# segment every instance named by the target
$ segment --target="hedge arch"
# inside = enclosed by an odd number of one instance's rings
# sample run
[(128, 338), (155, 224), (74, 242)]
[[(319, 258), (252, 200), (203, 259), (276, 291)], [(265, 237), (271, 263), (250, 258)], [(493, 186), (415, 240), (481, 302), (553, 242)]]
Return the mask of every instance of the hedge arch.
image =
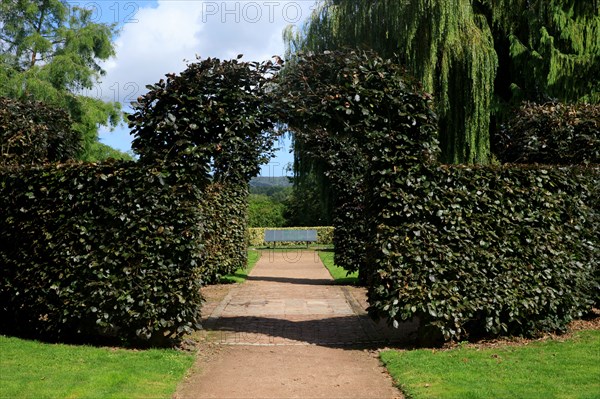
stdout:
[[(368, 287), (372, 314), (386, 318), (394, 325), (417, 316), (421, 321), (425, 335), (457, 340), (473, 334), (528, 334), (559, 329), (598, 300), (597, 281), (600, 244), (592, 232), (600, 230), (598, 213), (593, 198), (598, 197), (598, 168), (573, 169), (505, 167), (465, 168), (439, 165), (438, 121), (432, 109), (432, 99), (402, 68), (370, 51), (342, 50), (295, 55), (280, 73), (279, 65), (209, 60), (190, 65), (184, 73), (160, 82), (140, 101), (131, 119), (136, 139), (133, 146), (140, 152), (143, 162), (166, 162), (209, 181), (207, 170), (213, 169), (212, 181), (244, 183), (257, 172), (263, 150), (268, 152), (278, 129), (292, 131), (296, 147), (304, 149), (302, 163), (295, 166), (302, 172), (317, 170), (322, 173), (321, 188), (330, 190), (334, 206), (334, 226), (335, 262), (350, 272), (356, 271)], [(530, 265), (528, 271), (519, 271), (523, 278), (514, 284), (513, 269)], [(494, 290), (504, 293), (502, 299), (492, 299), (487, 295)], [(566, 235), (582, 245), (573, 245), (563, 242)], [(532, 189), (537, 199), (528, 198)], [(515, 247), (521, 254), (511, 256)], [(499, 175), (503, 180), (497, 184), (494, 180)], [(531, 238), (523, 245), (522, 236)], [(498, 275), (509, 280), (496, 281)], [(521, 217), (531, 211), (535, 216)]]
[(308, 173), (311, 168), (321, 170), (326, 179), (320, 183), (323, 192), (330, 191), (333, 198), (333, 211), (335, 263), (350, 272), (359, 271), (359, 278), (366, 284), (370, 273), (365, 256), (369, 228), (365, 218), (366, 212), (366, 181), (371, 160), (367, 153), (376, 138), (397, 130), (409, 130), (414, 133), (416, 142), (427, 146), (420, 149), (405, 149), (415, 157), (436, 158), (439, 151), (437, 144), (437, 119), (431, 108), (431, 98), (415, 81), (410, 78), (402, 67), (369, 51), (356, 51), (346, 50), (299, 55), (291, 60), (279, 82), (279, 92), (284, 104), (282, 117), (290, 130), (294, 133), (295, 147), (301, 147), (307, 156), (297, 167), (300, 173)]
[(279, 64), (243, 62), (239, 59), (227, 61), (209, 59), (190, 64), (181, 75), (167, 75), (167, 79), (147, 87), (151, 90), (134, 104), (135, 113), (129, 117), (134, 138), (133, 149), (139, 154), (141, 163), (163, 163), (197, 179), (200, 186), (212, 182), (238, 186), (231, 194), (243, 198), (243, 190), (250, 178), (257, 174), (260, 163), (268, 160), (274, 138), (284, 130), (293, 132), (295, 143), (304, 147), (311, 157), (301, 168), (319, 168), (323, 173), (322, 188), (330, 187), (333, 198), (336, 256), (336, 263), (350, 272), (358, 271), (365, 284), (370, 271), (366, 269), (365, 176), (369, 162), (364, 152), (373, 140), (373, 136), (408, 127), (429, 139), (420, 141), (428, 144), (429, 157), (437, 157), (436, 127), (437, 121), (431, 109), (431, 97), (422, 91), (400, 66), (369, 51), (342, 50), (317, 54), (299, 55), (290, 61), (281, 74)]
[[(357, 270), (369, 289), (370, 313), (386, 318), (393, 325), (417, 317), (425, 335), (451, 340), (477, 335), (528, 334), (564, 329), (568, 322), (600, 302), (600, 209), (600, 170), (592, 154), (586, 167), (455, 167), (440, 165), (436, 118), (428, 95), (397, 65), (368, 51), (341, 51), (296, 55), (282, 71), (279, 64), (207, 59), (192, 63), (179, 75), (169, 74), (139, 98), (129, 119), (134, 137), (133, 147), (140, 157), (138, 163), (58, 164), (0, 169), (0, 197), (8, 215), (0, 219), (0, 260), (9, 267), (1, 268), (0, 315), (23, 331), (54, 336), (97, 334), (155, 343), (178, 338), (195, 328), (200, 316), (200, 286), (245, 264), (248, 181), (270, 157), (275, 137), (288, 129), (310, 157), (299, 168), (315, 168), (323, 172), (322, 188), (330, 185), (334, 203), (336, 262), (349, 271)], [(597, 124), (584, 123), (590, 144), (598, 141)], [(535, 124), (528, 136), (544, 136)]]

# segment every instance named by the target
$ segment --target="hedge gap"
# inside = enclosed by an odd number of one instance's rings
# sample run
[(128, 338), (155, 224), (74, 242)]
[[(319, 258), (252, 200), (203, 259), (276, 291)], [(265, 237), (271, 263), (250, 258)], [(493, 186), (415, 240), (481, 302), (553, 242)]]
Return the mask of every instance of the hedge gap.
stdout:
[[(431, 109), (431, 98), (407, 78), (401, 67), (370, 52), (342, 51), (300, 55), (280, 79), (277, 65), (207, 59), (192, 64), (180, 75), (169, 74), (138, 99), (129, 120), (140, 162), (48, 164), (40, 166), (15, 166), (65, 158), (49, 156), (51, 138), (42, 139), (37, 147), (26, 148), (32, 134), (41, 137), (49, 131), (39, 122), (12, 125), (5, 106), (0, 112), (3, 164), (0, 174), (0, 263), (0, 315), (3, 320), (1, 331), (55, 339), (119, 339), (126, 343), (162, 344), (198, 327), (200, 304), (200, 286), (245, 265), (247, 182), (268, 159), (278, 122), (287, 124), (307, 150), (307, 165), (324, 171), (334, 190), (336, 263), (349, 271), (360, 270), (361, 279), (369, 284), (370, 313), (389, 319), (392, 325), (418, 316), (425, 336), (432, 332), (447, 340), (472, 336), (509, 334), (534, 335), (543, 331), (562, 331), (568, 322), (599, 303), (600, 170), (597, 161), (596, 108), (584, 108), (582, 123), (567, 110), (565, 133), (549, 152), (536, 144), (548, 138), (544, 117), (555, 118), (556, 108), (533, 117), (527, 110), (520, 123), (528, 129), (520, 140), (504, 142), (505, 156), (534, 161), (557, 156), (569, 162), (581, 159), (589, 166), (571, 167), (510, 165), (501, 167), (444, 166), (438, 163), (437, 121)], [(573, 156), (562, 152), (562, 141), (571, 141), (574, 127), (585, 129), (586, 152)], [(64, 136), (56, 152), (67, 156), (77, 145)], [(535, 144), (529, 156), (514, 153), (522, 141)], [(60, 111), (46, 117), (62, 126)], [(14, 110), (33, 116), (31, 104)], [(22, 145), (5, 150), (8, 141)]]

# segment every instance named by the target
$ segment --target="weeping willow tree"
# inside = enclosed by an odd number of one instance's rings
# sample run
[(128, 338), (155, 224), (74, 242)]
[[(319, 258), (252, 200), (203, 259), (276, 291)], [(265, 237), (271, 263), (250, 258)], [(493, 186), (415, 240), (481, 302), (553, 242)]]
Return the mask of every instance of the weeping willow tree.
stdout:
[(300, 50), (311, 51), (330, 50), (342, 47), (363, 47), (373, 49), (383, 56), (396, 59), (421, 81), (425, 90), (434, 94), (438, 113), (442, 161), (450, 163), (487, 163), (490, 159), (490, 137), (509, 109), (524, 100), (541, 101), (552, 99), (569, 102), (600, 102), (599, 78), (600, 70), (600, 19), (597, 0), (381, 0), (374, 2), (359, 0), (323, 0), (300, 31), (287, 28), (284, 34), (289, 56)]
[(494, 33), (495, 45), (500, 61), (500, 65), (496, 82), (496, 93), (498, 101), (512, 107), (525, 100), (539, 102), (554, 100), (565, 102), (596, 103), (600, 102), (600, 13), (600, 2), (596, 0), (481, 0), (481, 7), (487, 15)]

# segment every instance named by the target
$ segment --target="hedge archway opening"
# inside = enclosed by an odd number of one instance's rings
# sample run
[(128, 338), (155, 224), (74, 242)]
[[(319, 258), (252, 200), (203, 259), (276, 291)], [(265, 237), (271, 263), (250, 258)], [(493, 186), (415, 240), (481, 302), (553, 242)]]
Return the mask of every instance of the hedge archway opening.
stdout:
[[(532, 166), (449, 166), (438, 163), (437, 124), (430, 97), (398, 65), (369, 51), (348, 50), (296, 55), (283, 69), (279, 63), (208, 59), (192, 63), (179, 75), (169, 74), (138, 99), (129, 118), (139, 162), (21, 166), (0, 171), (2, 208), (7, 210), (0, 231), (2, 269), (1, 316), (26, 333), (63, 338), (67, 335), (106, 336), (155, 344), (180, 337), (197, 327), (200, 305), (199, 287), (245, 265), (248, 181), (271, 156), (274, 141), (283, 130), (292, 132), (303, 153), (298, 168), (322, 170), (321, 188), (330, 187), (334, 203), (334, 239), (337, 265), (358, 273), (368, 288), (371, 314), (386, 318), (393, 325), (418, 317), (425, 335), (458, 340), (469, 336), (511, 334), (531, 335), (564, 329), (568, 322), (600, 303), (600, 244), (596, 232), (600, 230), (600, 170), (597, 164), (574, 167)], [(599, 133), (592, 121), (584, 125), (592, 144)]]

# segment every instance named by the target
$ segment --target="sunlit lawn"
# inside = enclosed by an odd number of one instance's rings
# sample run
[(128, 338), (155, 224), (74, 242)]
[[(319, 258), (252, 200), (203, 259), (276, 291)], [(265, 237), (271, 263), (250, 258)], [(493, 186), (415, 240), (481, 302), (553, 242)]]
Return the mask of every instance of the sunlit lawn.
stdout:
[(241, 283), (245, 281), (255, 265), (260, 258), (261, 254), (260, 251), (254, 250), (248, 250), (248, 259), (246, 268), (240, 268), (235, 272), (231, 274), (223, 276), (220, 280), (220, 283), (226, 284), (233, 283)]
[(358, 284), (358, 273), (356, 272), (348, 275), (346, 270), (334, 264), (334, 251), (319, 251), (319, 255), (323, 263), (330, 273), (335, 280), (337, 284), (350, 285), (354, 285)]
[(194, 361), (194, 355), (171, 349), (131, 350), (43, 343), (10, 337), (0, 336), (0, 398), (170, 398), (175, 391), (177, 385)]
[(402, 351), (385, 351), (380, 354), (382, 360), (407, 397), (416, 399), (427, 398), (472, 398), (532, 398), (546, 399), (553, 398), (600, 398), (600, 331), (583, 331), (576, 334), (573, 338), (563, 342), (556, 340), (537, 342), (524, 346), (505, 346), (497, 348), (481, 349), (469, 347), (461, 347), (446, 351), (433, 351), (429, 349)]

